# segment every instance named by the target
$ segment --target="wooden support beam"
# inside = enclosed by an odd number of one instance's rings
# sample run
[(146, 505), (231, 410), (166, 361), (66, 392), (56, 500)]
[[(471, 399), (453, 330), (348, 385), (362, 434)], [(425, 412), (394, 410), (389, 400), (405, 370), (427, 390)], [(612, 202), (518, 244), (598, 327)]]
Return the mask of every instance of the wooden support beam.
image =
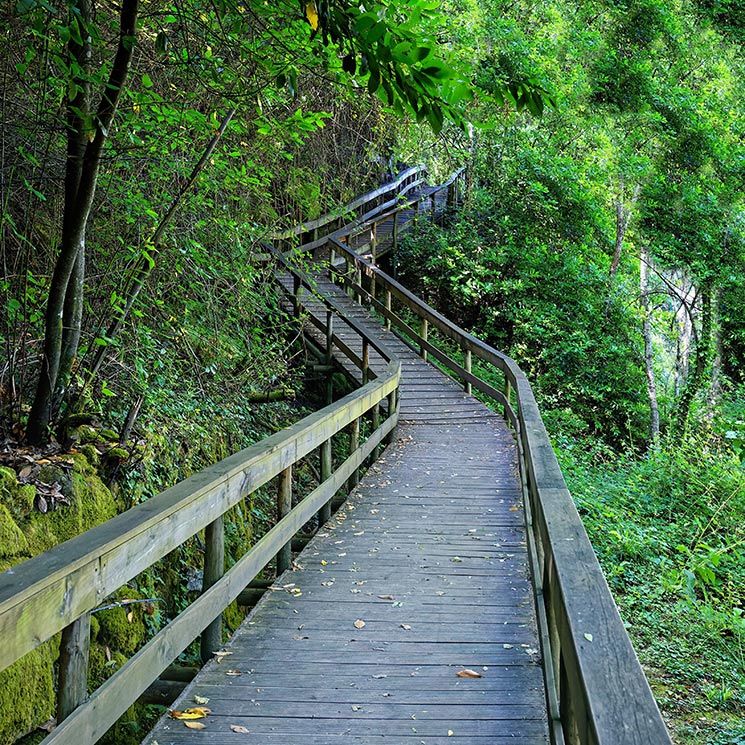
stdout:
[[(426, 317), (421, 319), (420, 335), (422, 340), (426, 343), (428, 340), (428, 321)], [(427, 350), (424, 345), (420, 345), (420, 355), (425, 362), (428, 360), (428, 355)]]
[[(320, 466), (321, 482), (325, 482), (332, 475), (332, 440), (330, 438), (322, 444), (320, 453), (321, 459)], [(327, 523), (331, 515), (331, 504), (328, 502), (321, 507), (318, 516), (319, 527)]]
[(88, 667), (90, 640), (90, 614), (86, 613), (62, 631), (60, 647), (58, 689), (57, 720), (61, 721), (65, 719), (79, 706), (87, 699)]
[[(224, 576), (225, 554), (224, 527), (224, 518), (222, 514), (205, 528), (205, 553), (202, 592), (204, 593)], [(222, 615), (218, 615), (202, 632), (200, 643), (201, 662), (205, 663), (211, 659), (214, 652), (222, 648)]]
[[(290, 513), (292, 505), (292, 466), (290, 465), (282, 471), (279, 477), (277, 501), (277, 523)], [(291, 540), (282, 546), (277, 554), (276, 561), (277, 564), (276, 571), (278, 577), (280, 575), (290, 567), (291, 561)]]
[[(472, 353), (470, 349), (466, 349), (465, 354), (464, 365), (465, 369), (468, 373), (472, 373)], [(466, 378), (464, 385), (464, 389), (467, 394), (470, 395), (472, 394), (472, 383)]]

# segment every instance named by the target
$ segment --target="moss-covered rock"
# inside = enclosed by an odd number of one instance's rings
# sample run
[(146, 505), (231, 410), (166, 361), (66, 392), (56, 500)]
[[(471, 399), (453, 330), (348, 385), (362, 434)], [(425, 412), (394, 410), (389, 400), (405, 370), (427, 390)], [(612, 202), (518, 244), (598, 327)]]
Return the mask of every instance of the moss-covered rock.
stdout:
[(0, 504), (0, 557), (7, 558), (18, 556), (25, 556), (28, 552), (28, 543), (23, 533), (19, 527), (8, 509), (4, 504)]
[[(73, 457), (72, 469), (65, 469), (55, 463), (46, 465), (39, 472), (39, 480), (48, 483), (58, 482), (71, 505), (61, 505), (55, 510), (42, 514), (33, 509), (35, 486), (18, 484), (15, 471), (0, 467), (0, 569), (6, 569), (33, 555), (40, 553), (113, 517), (117, 512), (114, 498), (85, 457), (79, 454)], [(37, 648), (0, 673), (0, 743), (12, 743), (53, 716), (55, 708), (54, 663), (58, 655), (59, 636)]]
[(51, 718), (55, 713), (56, 697), (54, 686), (53, 665), (58, 655), (59, 637), (57, 636), (46, 642), (4, 670), (0, 672), (0, 743), (12, 743), (17, 739)]
[(40, 553), (93, 527), (115, 516), (118, 511), (115, 500), (110, 491), (96, 474), (94, 469), (82, 454), (73, 455), (74, 463), (72, 471), (67, 471), (54, 464), (45, 466), (40, 472), (39, 479), (47, 483), (59, 482), (63, 494), (69, 499), (70, 505), (62, 505), (57, 509), (44, 514), (33, 512), (27, 523), (20, 525), (26, 536), (33, 554)]
[[(97, 637), (98, 642), (113, 651), (121, 652), (127, 655), (133, 654), (145, 641), (147, 634), (143, 617), (143, 605), (139, 603), (131, 603), (101, 611), (96, 614), (99, 625), (99, 629)], [(135, 590), (125, 587), (117, 592), (112, 602), (124, 602), (128, 600), (138, 600), (142, 598), (141, 594)]]
[(94, 445), (90, 444), (87, 444), (80, 448), (81, 453), (89, 463), (92, 468), (97, 468), (100, 462), (100, 455), (98, 451)]

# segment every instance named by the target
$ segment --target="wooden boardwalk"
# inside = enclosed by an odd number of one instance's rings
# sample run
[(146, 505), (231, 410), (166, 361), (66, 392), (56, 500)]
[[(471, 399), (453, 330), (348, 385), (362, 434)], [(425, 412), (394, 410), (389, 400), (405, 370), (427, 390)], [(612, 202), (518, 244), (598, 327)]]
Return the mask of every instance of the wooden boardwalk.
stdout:
[[(367, 473), (344, 506), (297, 557), (295, 567), (277, 580), (227, 646), (230, 654), (208, 664), (174, 706), (181, 710), (209, 698), (205, 730), (191, 731), (180, 721), (164, 718), (144, 742), (154, 745), (201, 742), (282, 745), (340, 745), (348, 743), (480, 743), (492, 745), (535, 745), (548, 742), (547, 711), (532, 589), (530, 584), (525, 529), (512, 435), (501, 419), (420, 358), (331, 284), (319, 279), (320, 288), (345, 307), (357, 322), (377, 331), (378, 338), (402, 361), (401, 418), (395, 441)], [(339, 322), (334, 331), (354, 348), (358, 337)], [(306, 309), (322, 314), (321, 308), (308, 300)], [(482, 677), (460, 677), (466, 669)], [(372, 367), (381, 362), (371, 355)]]

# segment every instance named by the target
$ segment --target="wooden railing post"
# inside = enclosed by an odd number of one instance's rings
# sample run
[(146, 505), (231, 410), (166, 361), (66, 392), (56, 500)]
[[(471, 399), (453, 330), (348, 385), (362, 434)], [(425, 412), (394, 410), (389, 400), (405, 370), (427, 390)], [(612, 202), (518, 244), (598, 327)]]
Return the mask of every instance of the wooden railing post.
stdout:
[[(385, 305), (386, 309), (390, 312), (392, 309), (392, 295), (390, 290), (386, 290)], [(390, 317), (387, 317), (385, 323), (385, 327), (387, 331), (391, 331), (391, 321)]]
[(57, 709), (57, 719), (60, 723), (87, 699), (89, 649), (90, 645), (90, 613), (85, 613), (62, 631), (60, 646)]
[[(330, 368), (333, 363), (333, 313), (329, 308), (326, 312), (326, 363)], [(332, 370), (327, 370), (325, 380), (326, 388), (326, 405), (333, 403), (333, 374)]]
[[(420, 335), (423, 341), (426, 342), (428, 341), (428, 321), (426, 318), (422, 318), (421, 323), (421, 328)], [(420, 355), (425, 362), (427, 361), (428, 357), (427, 351), (423, 345), (420, 345)]]
[[(470, 349), (466, 349), (465, 354), (464, 365), (466, 372), (470, 374), (472, 371), (472, 353)], [(472, 394), (472, 385), (470, 381), (466, 380), (464, 385), (464, 389), (467, 394), (470, 395)]]
[[(332, 474), (332, 439), (330, 438), (321, 445), (320, 456), (320, 473), (321, 483), (325, 482)], [(319, 528), (325, 524), (330, 519), (331, 513), (331, 500), (328, 500), (321, 508), (318, 513)]]
[[(352, 456), (359, 447), (360, 425), (360, 419), (356, 418), (350, 425), (349, 455)], [(349, 479), (348, 486), (350, 492), (359, 482), (359, 468), (356, 468)]]
[[(377, 223), (374, 222), (372, 229), (371, 254), (371, 262), (374, 268), (377, 264)], [(374, 270), (370, 276), (370, 288), (369, 293), (374, 300), (376, 296), (376, 278)]]
[(399, 215), (400, 213), (397, 209), (393, 217), (392, 247), (394, 254), (394, 262), (395, 260), (395, 253), (398, 248), (399, 222)]
[[(388, 417), (394, 416), (396, 411), (397, 406), (398, 388), (397, 388), (387, 395)], [(395, 436), (395, 430), (392, 430), (386, 437), (384, 441), (387, 446), (393, 443)]]
[[(505, 379), (505, 385), (504, 390), (505, 396), (507, 400), (507, 404), (511, 407), (511, 401), (512, 387), (509, 379)], [(503, 413), (506, 419), (507, 415), (507, 405), (505, 405)]]
[[(282, 471), (279, 477), (277, 500), (277, 522), (290, 513), (291, 508), (292, 494), (292, 464)], [(277, 570), (277, 577), (289, 568), (291, 563), (291, 541), (289, 541), (279, 551), (276, 558)]]
[(362, 285), (362, 270), (360, 266), (356, 266), (355, 273), (355, 282), (360, 289), (360, 290), (355, 291), (356, 295), (356, 302), (361, 305), (362, 301), (362, 297), (360, 293)]
[[(222, 515), (205, 527), (205, 554), (202, 587), (202, 592), (204, 592), (217, 582), (224, 575), (225, 552), (224, 529), (224, 519)], [(201, 660), (205, 663), (212, 658), (214, 652), (220, 649), (222, 645), (222, 615), (220, 615), (207, 626), (202, 633), (200, 641)]]
[(295, 275), (293, 278), (293, 307), (294, 315), (297, 319), (300, 315), (302, 310), (301, 296), (302, 292), (302, 284), (299, 276)]
[(362, 359), (362, 367), (361, 371), (362, 375), (362, 384), (364, 385), (368, 382), (369, 378), (369, 342), (367, 338), (363, 338)]

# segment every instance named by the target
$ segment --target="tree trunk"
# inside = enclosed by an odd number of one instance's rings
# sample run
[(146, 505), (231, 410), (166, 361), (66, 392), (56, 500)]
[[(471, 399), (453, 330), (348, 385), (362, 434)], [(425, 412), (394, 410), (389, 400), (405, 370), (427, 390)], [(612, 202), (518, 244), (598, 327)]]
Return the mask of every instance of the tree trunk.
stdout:
[(719, 321), (719, 302), (721, 291), (718, 287), (714, 292), (712, 303), (712, 335), (713, 355), (711, 366), (710, 385), (707, 400), (707, 418), (712, 421), (718, 403), (721, 397), (723, 387), (722, 382), (722, 342), (721, 325)]
[[(44, 349), (39, 379), (27, 426), (27, 440), (34, 445), (46, 441), (52, 413), (52, 404), (58, 387), (62, 382), (60, 374), (63, 360), (66, 368), (65, 377), (76, 354), (80, 336), (80, 315), (82, 311), (82, 288), (84, 280), (84, 253), (87, 227), (96, 189), (102, 150), (110, 128), (129, 69), (135, 41), (138, 0), (122, 0), (118, 47), (109, 78), (103, 89), (97, 115), (92, 119), (78, 105), (81, 96), (89, 98), (85, 82), (87, 75), (75, 82), (77, 92), (75, 99), (68, 102), (68, 151), (65, 186), (65, 203), (61, 247), (52, 278), (46, 307)], [(78, 44), (71, 40), (69, 49), (71, 57), (86, 67), (90, 67), (91, 55), (88, 26), (93, 21), (93, 7), (89, 0), (76, 0), (74, 7), (79, 13), (83, 43)], [(65, 321), (72, 325), (65, 329)]]
[(647, 381), (647, 389), (650, 405), (650, 443), (654, 443), (660, 433), (660, 425), (659, 410), (654, 372), (654, 353), (648, 292), (648, 267), (650, 258), (646, 248), (642, 248), (640, 267), (640, 300), (642, 308), (645, 370)]
[(627, 207), (624, 203), (625, 182), (622, 176), (619, 179), (619, 188), (615, 203), (616, 219), (616, 233), (614, 251), (609, 272), (610, 281), (612, 282), (619, 266), (625, 237), (635, 205), (641, 191), (641, 185), (637, 183)]
[(712, 285), (708, 282), (703, 284), (700, 291), (701, 305), (701, 329), (697, 339), (693, 368), (686, 379), (678, 404), (674, 422), (673, 435), (674, 440), (680, 440), (685, 432), (693, 400), (703, 385), (711, 349), (712, 327)]

